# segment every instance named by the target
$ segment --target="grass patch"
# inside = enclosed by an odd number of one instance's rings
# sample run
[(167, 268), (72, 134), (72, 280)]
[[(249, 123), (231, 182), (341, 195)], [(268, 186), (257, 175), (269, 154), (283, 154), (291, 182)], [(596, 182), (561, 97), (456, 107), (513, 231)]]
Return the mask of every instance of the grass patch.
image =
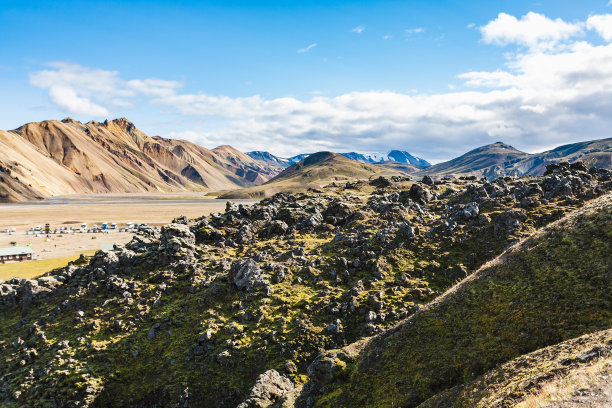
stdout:
[(88, 255), (93, 255), (97, 250), (87, 250), (71, 256), (40, 260), (17, 262), (0, 265), (0, 280), (6, 281), (12, 278), (23, 278), (32, 279), (52, 270), (53, 269), (65, 266), (70, 262), (78, 259), (81, 253)]
[(598, 386), (602, 376), (612, 372), (612, 358), (607, 358), (598, 360), (592, 364), (575, 371), (566, 376), (560, 376), (546, 383), (535, 392), (531, 394), (522, 402), (517, 405), (517, 408), (538, 408), (546, 406), (552, 402), (559, 402), (571, 398), (577, 391), (592, 388)]

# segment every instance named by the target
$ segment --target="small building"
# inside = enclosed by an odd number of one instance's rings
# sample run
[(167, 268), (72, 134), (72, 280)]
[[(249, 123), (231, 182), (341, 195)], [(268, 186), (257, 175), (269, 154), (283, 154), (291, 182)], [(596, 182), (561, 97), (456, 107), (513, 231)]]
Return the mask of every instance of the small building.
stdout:
[(11, 247), (7, 248), (0, 248), (0, 264), (3, 264), (7, 262), (18, 262), (28, 260), (32, 260), (34, 252), (30, 247)]

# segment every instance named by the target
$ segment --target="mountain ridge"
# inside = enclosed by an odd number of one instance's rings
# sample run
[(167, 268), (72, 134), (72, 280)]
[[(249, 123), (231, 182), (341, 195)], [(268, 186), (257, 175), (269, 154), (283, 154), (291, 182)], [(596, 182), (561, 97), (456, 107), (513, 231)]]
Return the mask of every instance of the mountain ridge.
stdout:
[(546, 170), (546, 165), (563, 161), (573, 162), (581, 161), (586, 165), (601, 168), (612, 168), (612, 138), (605, 138), (574, 143), (563, 145), (551, 150), (532, 154), (520, 151), (503, 142), (497, 142), (479, 147), (451, 160), (437, 164), (419, 171), (418, 174), (436, 176), (459, 175), (474, 175), (493, 179), (502, 176), (508, 176), (519, 177), (525, 175), (542, 175)]
[(57, 195), (85, 193), (171, 191), (210, 191), (261, 184), (277, 174), (278, 170), (265, 165), (228, 146), (207, 149), (187, 141), (148, 136), (125, 118), (102, 122), (92, 121), (84, 123), (66, 117), (63, 121), (52, 120), (28, 123), (12, 131), (0, 131), (0, 166), (0, 201), (19, 201), (46, 198)]

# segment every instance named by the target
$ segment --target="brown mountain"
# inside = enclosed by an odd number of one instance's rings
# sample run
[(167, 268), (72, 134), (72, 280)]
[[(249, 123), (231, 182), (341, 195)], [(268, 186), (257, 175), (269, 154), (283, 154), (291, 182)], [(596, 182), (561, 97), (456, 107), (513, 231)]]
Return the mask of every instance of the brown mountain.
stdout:
[(293, 192), (304, 191), (310, 188), (319, 188), (335, 182), (344, 183), (351, 181), (371, 179), (380, 176), (407, 176), (405, 172), (377, 164), (362, 163), (348, 158), (340, 154), (331, 152), (319, 152), (311, 155), (287, 168), (275, 177), (264, 184), (223, 194), (220, 198), (250, 198), (267, 197), (279, 192)]
[(19, 201), (67, 194), (190, 191), (211, 191), (257, 185), (265, 182), (276, 175), (279, 171), (249, 157), (229, 146), (223, 146), (210, 150), (187, 141), (147, 136), (125, 118), (102, 122), (94, 121), (83, 123), (68, 118), (61, 121), (47, 121), (30, 123), (11, 131), (0, 131), (0, 201)]

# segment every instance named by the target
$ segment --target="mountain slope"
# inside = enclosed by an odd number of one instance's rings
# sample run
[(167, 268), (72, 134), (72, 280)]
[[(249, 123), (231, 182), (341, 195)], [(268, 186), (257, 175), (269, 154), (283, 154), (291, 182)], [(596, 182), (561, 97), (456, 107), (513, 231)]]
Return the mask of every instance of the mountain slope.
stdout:
[(370, 340), (338, 379), (336, 386), (325, 385), (326, 395), (319, 399), (317, 406), (366, 407), (391, 406), (414, 407), (440, 392), (473, 379), (499, 364), (526, 353), (598, 330), (612, 328), (612, 278), (609, 273), (612, 262), (612, 195), (607, 195), (540, 231), (513, 247), (396, 327)]
[(586, 166), (612, 169), (612, 138), (581, 142), (561, 146), (549, 151), (535, 154), (529, 154), (518, 150), (509, 145), (499, 142), (477, 148), (449, 161), (437, 164), (421, 171), (418, 173), (436, 176), (471, 174), (480, 177), (484, 176), (491, 178), (502, 176), (542, 175), (545, 171), (547, 164), (565, 161), (571, 162), (582, 161)]
[(583, 162), (588, 166), (608, 169), (612, 168), (612, 137), (605, 139), (595, 140), (563, 145), (549, 151), (534, 155), (533, 161), (527, 160), (523, 163), (518, 163), (517, 168), (525, 174), (535, 175), (542, 174), (545, 170), (546, 163), (565, 161), (573, 162), (579, 160)]
[(289, 192), (304, 191), (310, 188), (318, 188), (336, 182), (344, 182), (358, 180), (366, 180), (376, 176), (384, 175), (389, 176), (405, 176), (406, 174), (401, 171), (376, 165), (358, 162), (347, 158), (340, 154), (329, 152), (320, 152), (309, 155), (299, 162), (287, 168), (265, 184), (224, 194), (220, 198), (261, 197), (267, 197), (280, 192)]
[(526, 159), (530, 158), (530, 155), (501, 142), (498, 142), (477, 148), (449, 161), (437, 164), (427, 168), (423, 173), (436, 175), (440, 176), (454, 174), (466, 174), (466, 173), (493, 178), (503, 175), (521, 175), (513, 168), (516, 164)]
[(291, 165), (289, 159), (284, 159), (276, 156), (268, 152), (264, 151), (253, 151), (245, 153), (250, 157), (256, 160), (263, 162), (272, 167), (285, 168)]
[(225, 147), (209, 150), (189, 142), (149, 137), (124, 118), (99, 123), (92, 121), (85, 124), (68, 118), (62, 121), (47, 121), (27, 124), (13, 131), (0, 131), (0, 201), (17, 201), (66, 194), (163, 191), (208, 191), (263, 183), (278, 172), (229, 147)]
[(425, 401), (419, 408), (440, 408), (445, 407), (468, 408), (500, 408), (510, 406), (526, 407), (543, 406), (536, 402), (563, 401), (581, 389), (601, 373), (609, 373), (612, 368), (612, 329), (607, 329), (562, 342), (518, 357), (491, 370), (474, 380), (443, 392)]
[(386, 153), (358, 153), (354, 152), (344, 153), (339, 153), (350, 159), (366, 163), (394, 162), (412, 165), (414, 166), (423, 168), (431, 166), (431, 164), (422, 158), (416, 157), (406, 151), (397, 150), (393, 150)]

